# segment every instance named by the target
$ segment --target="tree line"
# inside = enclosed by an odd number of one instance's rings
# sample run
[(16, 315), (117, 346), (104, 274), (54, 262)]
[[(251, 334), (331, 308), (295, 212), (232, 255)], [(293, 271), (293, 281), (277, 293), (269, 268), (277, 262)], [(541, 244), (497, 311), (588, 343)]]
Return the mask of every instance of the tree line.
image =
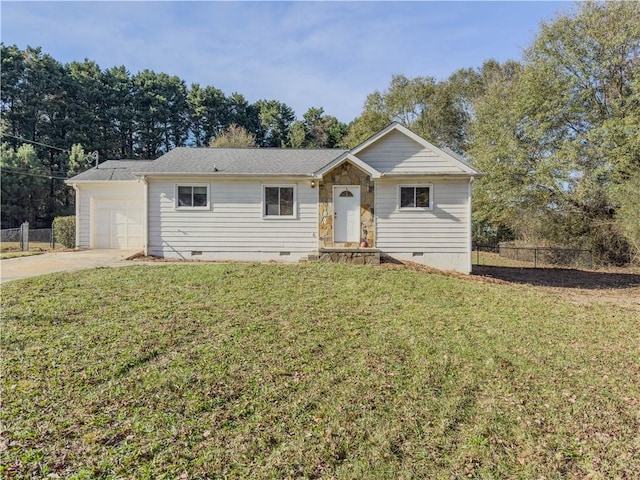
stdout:
[(362, 114), (349, 126), (346, 143), (356, 144), (392, 120), (399, 121), (434, 144), (447, 146), (462, 154), (486, 175), (474, 184), (474, 241), (481, 243), (492, 243), (513, 238), (528, 244), (551, 245), (591, 249), (599, 262), (619, 264), (640, 259), (640, 21), (640, 2), (584, 2), (573, 10), (541, 25), (540, 30), (520, 61), (485, 61), (480, 68), (459, 69), (443, 82), (427, 77), (408, 78), (396, 74), (386, 90), (373, 92), (367, 97)]
[(324, 148), (335, 148), (345, 135), (348, 126), (318, 107), (312, 107), (298, 121), (292, 108), (279, 100), (261, 100), (250, 104), (242, 94), (235, 92), (228, 96), (214, 86), (188, 85), (178, 77), (146, 70), (132, 76), (124, 66), (102, 69), (92, 60), (62, 64), (39, 48), (10, 46), (1, 44), (1, 80), (0, 105), (2, 116), (2, 227), (15, 226), (25, 220), (35, 224), (50, 224), (55, 216), (73, 212), (72, 196), (62, 180), (92, 166), (86, 152), (97, 152), (98, 159), (153, 159), (178, 146), (226, 146)]
[(98, 151), (104, 159), (153, 159), (180, 145), (207, 146), (231, 125), (240, 126), (252, 134), (258, 147), (333, 147), (340, 141), (347, 128), (335, 118), (325, 114), (322, 108), (310, 108), (301, 121), (296, 121), (294, 110), (279, 100), (261, 100), (250, 104), (242, 94), (235, 92), (228, 96), (217, 88), (196, 83), (189, 86), (179, 77), (147, 70), (131, 75), (124, 66), (102, 69), (92, 60), (62, 64), (38, 48), (27, 47), (23, 50), (2, 44), (2, 80), (1, 105), (3, 117), (3, 134), (13, 135), (4, 140), (16, 147), (20, 144), (14, 137), (26, 138), (68, 149), (74, 144), (80, 144), (87, 150)]
[[(154, 158), (178, 145), (316, 148), (353, 147), (395, 120), (436, 145), (450, 147), (486, 173), (474, 186), (474, 241), (488, 244), (507, 239), (591, 249), (601, 262), (626, 263), (640, 252), (640, 21), (640, 4), (633, 2), (585, 2), (541, 25), (540, 30), (520, 60), (501, 62), (489, 59), (476, 68), (461, 68), (442, 81), (428, 76), (393, 75), (387, 88), (367, 95), (361, 114), (347, 126), (319, 108), (310, 108), (298, 121), (292, 109), (278, 100), (261, 100), (250, 105), (239, 92), (228, 96), (212, 86), (187, 85), (179, 78), (146, 70), (132, 76), (123, 66), (102, 70), (90, 60), (62, 65), (38, 49), (2, 45), (2, 181), (3, 223), (25, 216), (24, 205), (32, 205), (32, 215), (45, 221), (72, 206), (72, 197), (59, 180), (41, 179), (47, 185), (28, 189), (43, 192), (40, 199), (8, 196), (4, 189), (19, 185), (12, 171), (30, 167), (49, 176), (64, 176), (85, 167), (84, 151), (98, 151), (101, 158)], [(37, 145), (21, 146), (20, 137), (65, 149), (60, 151)], [(5, 216), (5, 202), (14, 202), (16, 211)]]

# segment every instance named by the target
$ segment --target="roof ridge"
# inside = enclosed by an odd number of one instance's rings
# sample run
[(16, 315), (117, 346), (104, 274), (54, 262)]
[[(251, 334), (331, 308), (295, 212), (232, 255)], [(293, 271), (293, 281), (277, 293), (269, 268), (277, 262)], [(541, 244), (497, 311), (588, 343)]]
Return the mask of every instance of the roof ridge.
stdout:
[(347, 148), (311, 148), (277, 147), (224, 147), (194, 146), (180, 146), (174, 148), (165, 154), (178, 149), (201, 150), (228, 150), (265, 151), (274, 151), (278, 150), (283, 151), (306, 151), (310, 152), (317, 151), (351, 151)]
[(155, 159), (106, 159), (100, 164), (103, 164), (107, 162), (146, 162), (155, 161)]

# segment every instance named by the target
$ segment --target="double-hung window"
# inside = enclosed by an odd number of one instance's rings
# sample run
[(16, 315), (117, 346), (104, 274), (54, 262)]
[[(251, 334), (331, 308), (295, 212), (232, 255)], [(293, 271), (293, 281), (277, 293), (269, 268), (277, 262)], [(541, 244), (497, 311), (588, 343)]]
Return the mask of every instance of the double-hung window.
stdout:
[(188, 185), (176, 185), (176, 208), (181, 209), (209, 209), (209, 188), (208, 184), (190, 184)]
[(295, 185), (263, 185), (263, 216), (266, 218), (295, 218), (296, 206), (296, 190)]
[(431, 185), (399, 185), (399, 209), (418, 209), (429, 210), (433, 208), (432, 187)]

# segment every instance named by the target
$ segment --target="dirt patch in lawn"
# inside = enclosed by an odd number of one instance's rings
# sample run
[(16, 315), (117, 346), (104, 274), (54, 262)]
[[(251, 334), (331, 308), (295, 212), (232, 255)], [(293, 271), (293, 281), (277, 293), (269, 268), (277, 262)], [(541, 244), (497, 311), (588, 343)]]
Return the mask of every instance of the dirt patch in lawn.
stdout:
[(493, 281), (497, 280), (513, 284), (529, 285), (557, 292), (577, 303), (589, 303), (598, 302), (613, 303), (626, 306), (640, 311), (640, 274), (636, 268), (610, 268), (602, 270), (589, 270), (558, 268), (527, 268), (484, 266), (474, 266), (472, 277)]
[(473, 271), (471, 275), (466, 275), (455, 272), (443, 271), (412, 262), (403, 262), (396, 261), (383, 264), (386, 268), (406, 268), (427, 273), (443, 274), (474, 282), (519, 285), (538, 288), (545, 291), (557, 293), (575, 303), (581, 304), (602, 303), (612, 303), (630, 308), (631, 310), (640, 312), (640, 269), (636, 267), (622, 268), (610, 268), (598, 270), (588, 270), (561, 268), (529, 268), (494, 266), (473, 266)]
[(536, 286), (563, 288), (574, 288), (595, 290), (610, 289), (633, 289), (640, 286), (640, 273), (630, 269), (585, 270), (562, 268), (529, 268), (486, 266), (473, 266), (473, 275), (503, 280), (512, 283), (518, 283)]

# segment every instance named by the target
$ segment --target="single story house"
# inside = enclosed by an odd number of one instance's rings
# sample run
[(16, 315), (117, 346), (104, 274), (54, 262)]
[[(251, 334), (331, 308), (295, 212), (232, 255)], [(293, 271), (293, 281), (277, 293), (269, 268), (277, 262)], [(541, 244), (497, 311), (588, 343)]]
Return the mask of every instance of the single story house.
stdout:
[(288, 149), (176, 148), (153, 161), (109, 160), (66, 181), (76, 190), (76, 248), (139, 248), (149, 255), (179, 259), (258, 261), (298, 261), (307, 257), (342, 261), (358, 258), (364, 264), (368, 254), (386, 255), (401, 260), (409, 260), (437, 268), (468, 273), (471, 269), (471, 182), (482, 174), (450, 150), (438, 148), (399, 124), (394, 123), (353, 149)]

